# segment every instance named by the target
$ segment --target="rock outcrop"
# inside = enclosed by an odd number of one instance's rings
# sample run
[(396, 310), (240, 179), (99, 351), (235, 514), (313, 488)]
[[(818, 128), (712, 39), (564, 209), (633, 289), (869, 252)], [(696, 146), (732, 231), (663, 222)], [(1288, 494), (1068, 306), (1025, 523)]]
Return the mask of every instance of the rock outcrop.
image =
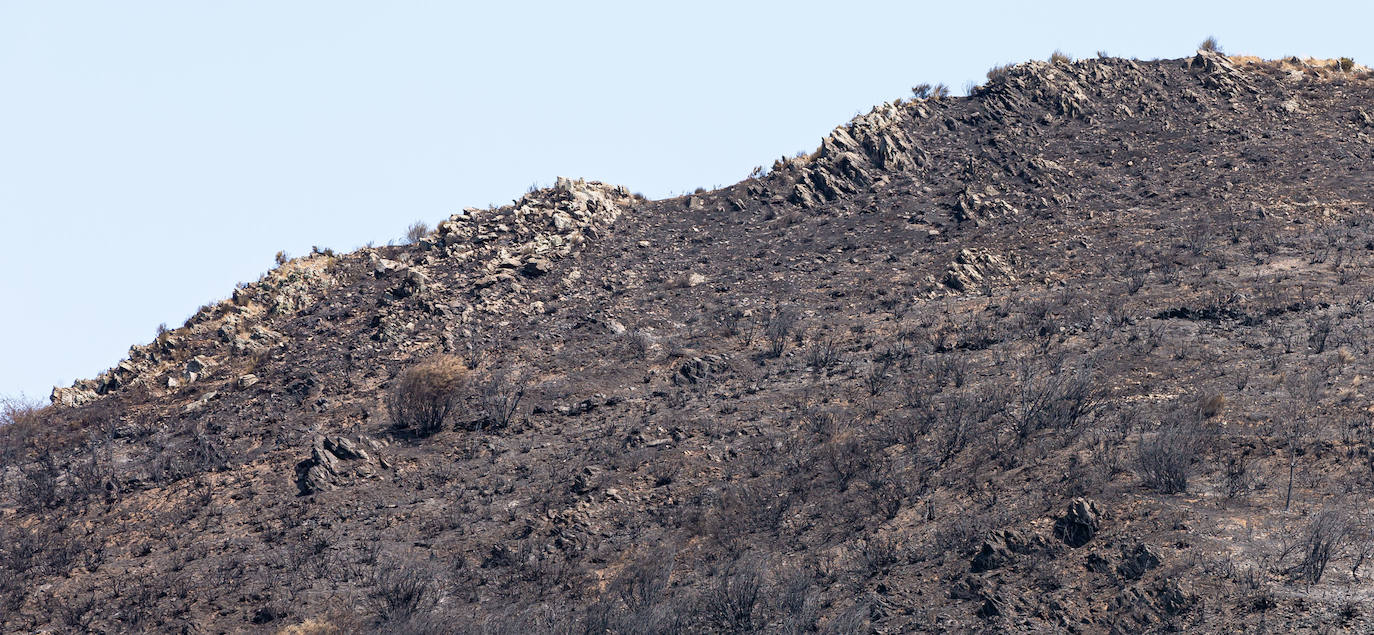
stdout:
[(380, 457), (373, 454), (383, 446), (374, 439), (360, 436), (355, 440), (340, 436), (317, 437), (312, 447), (310, 458), (302, 461), (296, 466), (296, 483), (302, 496), (331, 490), (348, 485), (358, 480), (378, 477), (380, 470), (389, 469), (390, 465)]

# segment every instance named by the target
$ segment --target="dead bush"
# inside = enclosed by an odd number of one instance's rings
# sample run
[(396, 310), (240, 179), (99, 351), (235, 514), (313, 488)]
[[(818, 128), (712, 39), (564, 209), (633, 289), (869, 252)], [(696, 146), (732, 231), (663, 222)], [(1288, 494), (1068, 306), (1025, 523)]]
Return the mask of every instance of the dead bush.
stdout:
[(1299, 549), (1303, 559), (1290, 570), (1291, 575), (1308, 584), (1319, 583), (1329, 563), (1348, 540), (1352, 533), (1352, 526), (1346, 513), (1334, 510), (1326, 510), (1314, 517), (1293, 548)]
[(1194, 435), (1188, 434), (1180, 425), (1170, 425), (1160, 430), (1150, 437), (1142, 439), (1139, 444), (1135, 465), (1137, 474), (1146, 487), (1168, 494), (1185, 492), (1196, 452)]
[(477, 394), (481, 411), (481, 416), (477, 424), (478, 428), (502, 429), (508, 426), (514, 418), (525, 392), (525, 386), (511, 375), (499, 374), (488, 378), (478, 386)]
[(429, 359), (402, 372), (392, 389), (388, 404), (393, 425), (400, 429), (413, 429), (420, 434), (431, 434), (440, 430), (459, 404), (468, 379), (468, 369), (458, 357), (442, 355)]
[(427, 224), (422, 221), (417, 221), (408, 227), (406, 238), (407, 242), (411, 244), (417, 243), (421, 240), (428, 234), (430, 230)]

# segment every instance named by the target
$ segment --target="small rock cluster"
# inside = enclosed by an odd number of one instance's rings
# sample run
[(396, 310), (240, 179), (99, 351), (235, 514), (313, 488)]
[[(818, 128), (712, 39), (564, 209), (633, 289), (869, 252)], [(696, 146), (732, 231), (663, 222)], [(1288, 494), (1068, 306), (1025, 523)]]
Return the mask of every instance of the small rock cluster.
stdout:
[(1002, 257), (983, 249), (962, 249), (954, 261), (948, 267), (942, 281), (943, 285), (956, 291), (965, 292), (997, 280), (1016, 281), (1013, 267)]

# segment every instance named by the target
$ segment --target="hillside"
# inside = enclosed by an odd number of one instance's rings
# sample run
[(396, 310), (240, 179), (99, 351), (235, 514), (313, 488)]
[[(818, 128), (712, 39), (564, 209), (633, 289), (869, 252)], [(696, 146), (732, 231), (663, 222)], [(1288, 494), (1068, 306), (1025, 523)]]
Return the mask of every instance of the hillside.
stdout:
[[(1265, 61), (1204, 51), (1180, 60), (1040, 60), (995, 70), (968, 98), (928, 93), (880, 106), (833, 131), (811, 155), (783, 159), (732, 187), (649, 201), (615, 185), (564, 178), (500, 208), (460, 212), (412, 244), (294, 258), (149, 343), (100, 377), (55, 390), (51, 407), (13, 413), (0, 438), (0, 629), (9, 632), (951, 632), (1357, 631), (1374, 629), (1374, 540), (1368, 503), (1374, 484), (1370, 322), (1374, 321), (1374, 79), (1364, 66), (1308, 60)], [(454, 379), (459, 402), (434, 433), (398, 424), (390, 401), (408, 376), (456, 360), (470, 370)]]

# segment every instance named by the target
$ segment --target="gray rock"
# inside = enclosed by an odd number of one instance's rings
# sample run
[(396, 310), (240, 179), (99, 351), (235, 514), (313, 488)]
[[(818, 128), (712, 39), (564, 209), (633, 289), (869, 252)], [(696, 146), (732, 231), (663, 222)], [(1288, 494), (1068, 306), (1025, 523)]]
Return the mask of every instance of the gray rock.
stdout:
[(95, 399), (99, 396), (95, 391), (74, 386), (68, 388), (54, 387), (50, 397), (50, 402), (61, 407), (77, 407)]
[(1054, 527), (1054, 536), (1074, 548), (1085, 546), (1099, 531), (1102, 513), (1093, 501), (1082, 498), (1075, 498), (1070, 504), (1064, 516), (1058, 519)]
[(212, 360), (202, 355), (197, 355), (188, 361), (185, 366), (185, 371), (188, 376), (192, 374), (199, 376), (203, 376), (208, 368), (214, 364)]
[(1150, 547), (1143, 543), (1138, 543), (1130, 548), (1122, 545), (1122, 562), (1117, 566), (1117, 571), (1123, 578), (1131, 580), (1138, 580), (1147, 572), (1159, 566), (1162, 562), (1158, 554)]
[(544, 275), (552, 271), (553, 265), (548, 259), (537, 258), (524, 263), (520, 270), (523, 275), (530, 277), (536, 277)]
[(1045, 540), (1039, 536), (1032, 535), (1028, 536), (1014, 530), (997, 530), (990, 533), (980, 546), (978, 553), (972, 559), (970, 569), (974, 574), (1002, 567), (1015, 561), (1015, 556), (1027, 554), (1046, 548)]

